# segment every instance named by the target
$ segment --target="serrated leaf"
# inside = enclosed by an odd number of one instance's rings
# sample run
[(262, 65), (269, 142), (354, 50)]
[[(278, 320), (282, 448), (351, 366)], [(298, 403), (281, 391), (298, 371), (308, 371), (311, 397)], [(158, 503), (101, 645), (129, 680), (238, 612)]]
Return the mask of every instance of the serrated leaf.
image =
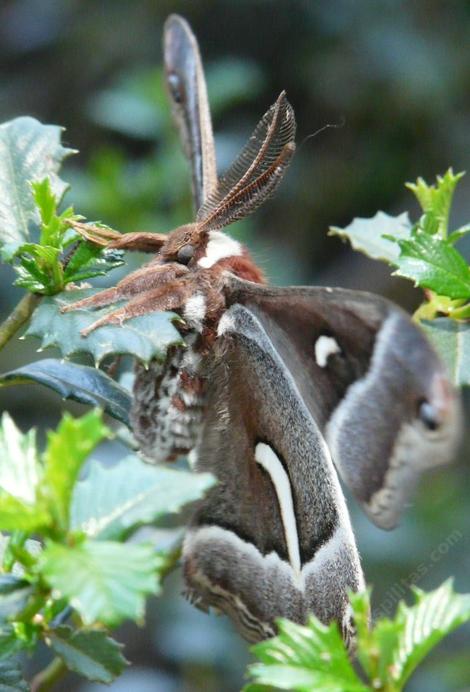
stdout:
[(96, 460), (91, 461), (88, 476), (75, 485), (71, 509), (71, 526), (92, 536), (108, 539), (120, 539), (141, 524), (154, 522), (164, 515), (177, 512), (186, 504), (202, 497), (205, 491), (213, 485), (215, 480), (210, 474), (185, 472), (147, 464), (141, 461), (136, 455), (127, 457), (111, 468), (106, 468)]
[(82, 417), (76, 419), (65, 413), (56, 431), (48, 432), (48, 442), (44, 457), (44, 474), (41, 486), (41, 497), (61, 529), (68, 528), (71, 495), (82, 465), (90, 453), (100, 441), (111, 433), (101, 420), (101, 415), (99, 411), (93, 410)]
[(43, 359), (29, 364), (0, 376), (0, 387), (35, 383), (39, 383), (53, 390), (65, 399), (71, 399), (80, 403), (99, 407), (107, 414), (119, 420), (129, 427), (129, 414), (131, 403), (131, 397), (128, 391), (123, 388), (101, 370), (92, 367), (51, 359)]
[(73, 150), (65, 148), (60, 143), (62, 128), (51, 125), (44, 125), (30, 117), (19, 117), (0, 126), (0, 245), (4, 245), (1, 253), (8, 262), (19, 245), (29, 240), (31, 230), (39, 226), (40, 219), (38, 209), (33, 198), (31, 182), (49, 178), (53, 192), (58, 199), (62, 197), (68, 185), (57, 176), (63, 159), (73, 153)]
[(61, 314), (60, 307), (90, 295), (95, 291), (83, 290), (60, 293), (60, 295), (44, 299), (33, 314), (26, 336), (35, 336), (41, 339), (41, 348), (57, 346), (65, 357), (81, 352), (89, 353), (97, 364), (107, 356), (115, 354), (130, 354), (147, 364), (153, 358), (162, 359), (170, 346), (184, 343), (173, 322), (177, 317), (172, 313), (152, 313), (129, 320), (120, 325), (102, 326), (84, 338), (80, 334), (80, 330), (88, 326), (109, 310), (109, 308), (94, 311), (82, 310)]
[(48, 642), (57, 655), (61, 657), (68, 669), (73, 671), (93, 681), (109, 684), (125, 669), (127, 662), (121, 652), (122, 646), (102, 631), (92, 630), (73, 631), (70, 627), (64, 626), (50, 631), (47, 636)]
[(421, 206), (425, 214), (435, 220), (435, 230), (432, 232), (439, 232), (441, 238), (446, 238), (447, 234), (448, 221), (450, 209), (455, 188), (460, 179), (463, 177), (464, 173), (454, 174), (451, 168), (442, 176), (437, 176), (435, 185), (430, 185), (425, 182), (423, 178), (419, 178), (415, 183), (407, 183), (406, 186), (413, 192)]
[(399, 258), (396, 263), (397, 268), (394, 274), (413, 280), (415, 285), (433, 290), (440, 295), (455, 299), (470, 299), (470, 269), (467, 263), (460, 253), (448, 242), (440, 238), (418, 230), (409, 239), (397, 241), (401, 251)]
[(374, 259), (384, 260), (390, 264), (396, 264), (400, 253), (398, 246), (393, 242), (383, 236), (387, 235), (406, 240), (410, 235), (412, 226), (407, 213), (403, 213), (395, 218), (379, 210), (373, 218), (357, 218), (350, 224), (344, 228), (330, 227), (329, 235), (337, 235), (344, 239), (349, 240), (353, 248)]
[(445, 318), (439, 318), (431, 321), (423, 321), (421, 325), (429, 338), (445, 363), (452, 380), (456, 386), (470, 386), (470, 322), (459, 322)]
[[(366, 692), (368, 688), (358, 678), (353, 668), (336, 623), (326, 626), (319, 622), (315, 617), (311, 616), (307, 625), (303, 626), (282, 619), (278, 621), (279, 635), (252, 647), (253, 654), (262, 662), (249, 665), (248, 672), (253, 678), (255, 684), (268, 685), (281, 689), (296, 690), (301, 692), (315, 690), (327, 690), (331, 692)], [(254, 689), (249, 685), (246, 690)]]
[[(0, 577), (0, 620), (4, 620), (9, 617), (16, 614), (24, 607), (32, 589), (31, 584), (27, 581), (11, 574), (2, 574)], [(0, 658), (2, 648), (0, 634)]]
[(11, 657), (7, 660), (0, 661), (0, 692), (28, 692), (29, 688), (26, 682), (23, 678), (21, 668), (19, 662)]
[(66, 597), (77, 611), (86, 625), (90, 625), (99, 622), (112, 627), (127, 619), (138, 621), (142, 620), (144, 612), (144, 597), (158, 592), (157, 571), (160, 565), (166, 564), (166, 559), (156, 554), (153, 546), (144, 544), (125, 544), (107, 541), (88, 541), (81, 544), (69, 547), (55, 543), (50, 543), (43, 552), (41, 557), (40, 570), (43, 577), (55, 591), (58, 597)]
[(104, 250), (100, 247), (86, 241), (81, 241), (77, 248), (72, 254), (67, 264), (64, 268), (64, 278), (66, 283), (83, 281), (87, 279), (99, 276), (104, 276), (115, 268), (124, 265), (123, 253), (117, 250)]
[(444, 582), (437, 590), (427, 593), (415, 588), (415, 595), (416, 603), (410, 607), (401, 602), (395, 619), (403, 622), (403, 633), (398, 642), (393, 656), (392, 677), (399, 685), (404, 685), (414, 670), (427, 654), (445, 636), (464, 623), (470, 621), (470, 594), (458, 594), (453, 591), (451, 580)]

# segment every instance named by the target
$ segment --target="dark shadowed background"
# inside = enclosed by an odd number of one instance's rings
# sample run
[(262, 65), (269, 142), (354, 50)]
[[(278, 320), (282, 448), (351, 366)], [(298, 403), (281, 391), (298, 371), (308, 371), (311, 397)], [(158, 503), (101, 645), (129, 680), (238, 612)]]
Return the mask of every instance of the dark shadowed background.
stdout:
[[(356, 216), (372, 216), (379, 208), (393, 215), (409, 208), (414, 216), (419, 212), (403, 182), (422, 176), (428, 180), (447, 169), (466, 170), (470, 156), (470, 2), (463, 1), (335, 0), (331, 2), (260, 0), (171, 2), (164, 0), (103, 0), (99, 2), (72, 0), (4, 0), (0, 5), (0, 122), (25, 113), (66, 128), (65, 143), (81, 151), (66, 163), (62, 176), (73, 185), (66, 199), (80, 213), (123, 230), (165, 230), (192, 218), (188, 173), (171, 123), (162, 80), (161, 42), (163, 21), (170, 12), (179, 12), (189, 20), (198, 37), (206, 67), (215, 128), (219, 171), (228, 165), (279, 92), (285, 88), (297, 114), (299, 141), (328, 123), (341, 125), (308, 140), (299, 150), (278, 194), (249, 220), (234, 225), (229, 231), (246, 241), (273, 283), (325, 284), (371, 290), (389, 296), (411, 311), (420, 299), (407, 282), (392, 278), (386, 265), (366, 259), (326, 233), (329, 225), (346, 225)], [(410, 582), (428, 590), (454, 574), (457, 589), (470, 591), (469, 433), (457, 464), (426, 476), (399, 529), (389, 533), (374, 528), (354, 505), (350, 505), (366, 577), (373, 586), (376, 612), (391, 614), (399, 597), (409, 597)], [(130, 625), (118, 633), (134, 666), (112, 686), (112, 691), (158, 692), (240, 690), (249, 653), (226, 619), (202, 615), (181, 599), (179, 574), (167, 579), (163, 598), (149, 603), (145, 630)], [(441, 646), (408, 685), (410, 692), (470, 690), (469, 627), (459, 630)], [(0, 392), (0, 408), (8, 408), (23, 429), (36, 424), (42, 429), (56, 425), (65, 404), (40, 387), (21, 387)], [(34, 340), (13, 343), (0, 355), (1, 372), (40, 357)], [(470, 180), (467, 176), (455, 196), (453, 227), (470, 221)], [(16, 303), (22, 291), (11, 287), (13, 274), (2, 266), (0, 296), (2, 316)], [(90, 692), (99, 688), (70, 676), (61, 689)], [(102, 455), (110, 459), (123, 452), (109, 446)], [(77, 414), (84, 409), (66, 405)]]

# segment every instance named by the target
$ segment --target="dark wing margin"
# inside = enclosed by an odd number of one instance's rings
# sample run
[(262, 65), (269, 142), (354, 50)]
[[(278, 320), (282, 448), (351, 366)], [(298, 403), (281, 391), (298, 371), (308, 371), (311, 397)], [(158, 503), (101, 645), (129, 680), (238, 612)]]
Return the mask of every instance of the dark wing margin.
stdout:
[(211, 381), (201, 440), (195, 451), (196, 469), (213, 472), (218, 481), (198, 510), (187, 533), (183, 552), (185, 577), (191, 601), (203, 608), (216, 607), (230, 615), (245, 638), (255, 641), (274, 634), (276, 617), (285, 617), (303, 623), (312, 611), (324, 622), (338, 620), (348, 641), (351, 632), (347, 591), (363, 588), (362, 572), (342, 492), (323, 437), (306, 407), (290, 374), (256, 315), (242, 305), (233, 305), (221, 319), (218, 345), (207, 374)]
[(216, 230), (250, 214), (268, 198), (278, 187), (295, 151), (295, 137), (296, 125), (294, 112), (283, 91), (276, 101), (265, 114), (258, 124), (247, 143), (215, 189), (198, 211), (197, 218), (204, 230)]
[(208, 101), (206, 84), (197, 40), (187, 22), (180, 16), (173, 14), (166, 20), (164, 30), (164, 60), (167, 86), (172, 106), (173, 116), (179, 131), (185, 154), (191, 164), (193, 197), (195, 209), (199, 209), (215, 188), (217, 183), (216, 159), (210, 112)]
[[(316, 287), (268, 288), (230, 277), (226, 287), (228, 302), (243, 304), (257, 316), (294, 378), (304, 401), (325, 437), (333, 460), (343, 480), (357, 498), (372, 521), (380, 527), (388, 529), (395, 527), (423, 470), (451, 461), (460, 437), (461, 421), (460, 402), (448, 379), (443, 365), (419, 327), (399, 308), (382, 297), (358, 291)], [(418, 414), (423, 402), (429, 402), (441, 420), (436, 430), (428, 428)]]

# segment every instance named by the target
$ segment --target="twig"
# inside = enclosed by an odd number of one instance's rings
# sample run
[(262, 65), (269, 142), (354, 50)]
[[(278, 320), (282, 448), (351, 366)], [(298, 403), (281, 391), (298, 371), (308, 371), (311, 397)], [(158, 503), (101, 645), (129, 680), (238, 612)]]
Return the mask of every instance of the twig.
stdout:
[(19, 302), (12, 312), (0, 326), (0, 349), (4, 347), (8, 342), (31, 316), (42, 297), (42, 296), (35, 294), (27, 293)]
[(55, 657), (48, 666), (34, 676), (31, 682), (31, 692), (46, 692), (52, 689), (56, 682), (62, 678), (68, 671), (62, 659), (58, 657)]

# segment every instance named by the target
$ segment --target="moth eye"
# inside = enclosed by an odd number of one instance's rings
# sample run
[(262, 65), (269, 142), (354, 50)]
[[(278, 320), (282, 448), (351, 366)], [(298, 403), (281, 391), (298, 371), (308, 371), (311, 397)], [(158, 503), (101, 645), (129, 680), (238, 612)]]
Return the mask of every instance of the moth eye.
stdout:
[(182, 264), (187, 265), (194, 255), (195, 250), (194, 245), (188, 244), (183, 246), (178, 250), (177, 255), (177, 261)]
[(426, 400), (422, 400), (419, 404), (418, 411), (418, 417), (428, 430), (433, 431), (437, 430), (441, 423), (438, 412), (433, 405)]

